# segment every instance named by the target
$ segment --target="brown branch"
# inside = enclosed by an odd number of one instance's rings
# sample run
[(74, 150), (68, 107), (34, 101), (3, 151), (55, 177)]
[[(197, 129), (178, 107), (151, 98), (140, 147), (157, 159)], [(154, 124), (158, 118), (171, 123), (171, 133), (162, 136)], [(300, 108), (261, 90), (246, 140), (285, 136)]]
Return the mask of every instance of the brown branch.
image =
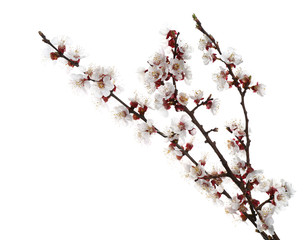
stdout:
[[(238, 79), (233, 72), (232, 67), (231, 65), (226, 63), (226, 62), (219, 58), (216, 58), (225, 64), (228, 69), (228, 71), (233, 80), (234, 85), (236, 86), (241, 96), (241, 103), (243, 111), (245, 118), (245, 129), (246, 137), (247, 141), (245, 150), (246, 152), (247, 161), (246, 161), (249, 166), (250, 164), (250, 152), (249, 150), (251, 141), (249, 135), (249, 121), (246, 108), (245, 105), (245, 100), (244, 100), (247, 89), (246, 87), (244, 91), (243, 92), (239, 86)], [(201, 23), (194, 13), (193, 18), (196, 23), (196, 28), (209, 38), (212, 43), (214, 44), (214, 48), (217, 50), (220, 55), (222, 55), (219, 45), (216, 41), (212, 35), (208, 34), (208, 32), (202, 27)]]
[(271, 203), (271, 199), (272, 201), (274, 197), (274, 195), (272, 195), (269, 197), (270, 198), (266, 200), (257, 207), (257, 210), (261, 210), (262, 207), (267, 203)]
[(209, 101), (213, 100), (212, 95), (210, 94), (207, 99), (207, 100), (204, 101), (199, 104), (198, 104), (190, 111), (193, 113), (201, 106), (206, 105)]
[(68, 58), (53, 45), (49, 39), (47, 39), (45, 35), (40, 31), (38, 32), (41, 37), (42, 37), (42, 41), (44, 42), (53, 48), (59, 55), (59, 57), (61, 57), (68, 61), (72, 66), (74, 66), (79, 67), (79, 63), (76, 61), (74, 61)]
[(226, 160), (223, 156), (219, 150), (216, 145), (216, 142), (212, 141), (207, 131), (205, 131), (203, 127), (198, 121), (192, 112), (185, 106), (184, 105), (184, 110), (191, 119), (194, 124), (199, 130), (202, 133), (206, 140), (206, 144), (207, 142), (212, 148), (220, 160), (223, 166), (227, 172), (228, 177), (230, 177), (235, 184), (239, 187), (244, 194), (246, 193), (246, 190), (241, 182), (237, 179), (228, 165), (227, 161)]
[[(129, 112), (134, 114), (138, 117), (145, 122), (147, 122), (147, 120), (144, 115), (142, 115), (138, 113), (131, 108), (118, 97), (112, 92), (111, 92), (110, 96), (111, 96), (117, 100), (120, 103), (124, 106), (129, 110)], [(193, 164), (197, 166), (198, 164), (198, 162), (186, 151), (177, 143), (174, 144), (177, 146), (177, 147), (183, 154), (184, 155), (189, 158), (189, 159)], [(159, 130), (154, 126), (154, 127), (159, 135), (165, 138), (167, 138), (167, 137), (164, 133)]]

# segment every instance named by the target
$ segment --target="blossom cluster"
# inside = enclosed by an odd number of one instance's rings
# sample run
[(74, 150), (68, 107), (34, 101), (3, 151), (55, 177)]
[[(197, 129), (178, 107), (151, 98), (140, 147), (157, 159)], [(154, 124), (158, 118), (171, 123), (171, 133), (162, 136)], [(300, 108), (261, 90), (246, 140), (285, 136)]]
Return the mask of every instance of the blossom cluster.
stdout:
[[(148, 61), (149, 67), (144, 70), (144, 78), (145, 84), (150, 93), (154, 93), (155, 109), (162, 111), (166, 116), (168, 111), (173, 107), (176, 111), (183, 111), (184, 106), (188, 105), (190, 98), (198, 105), (203, 101), (203, 93), (200, 89), (196, 91), (191, 95), (184, 92), (178, 92), (177, 83), (182, 81), (189, 86), (192, 75), (189, 67), (185, 61), (191, 58), (190, 52), (191, 54), (192, 48), (187, 44), (178, 39), (179, 33), (174, 30), (169, 30), (166, 35), (166, 39), (168, 40), (168, 46), (171, 50), (172, 56), (167, 56), (164, 49), (161, 51), (154, 54)], [(217, 113), (219, 103), (218, 100), (214, 100), (210, 99), (209, 102), (205, 103), (207, 109), (211, 109), (213, 114)]]
[(221, 91), (233, 87), (231, 86), (240, 87), (246, 89), (250, 89), (261, 96), (265, 96), (265, 85), (258, 83), (253, 84), (252, 80), (252, 76), (245, 72), (242, 68), (234, 69), (243, 62), (242, 57), (238, 54), (234, 48), (229, 48), (223, 53), (219, 51), (218, 44), (213, 43), (213, 37), (211, 36), (205, 35), (200, 39), (198, 47), (199, 50), (203, 51), (202, 59), (205, 65), (212, 63), (216, 61), (220, 61), (226, 65), (227, 69), (226, 69), (221, 66), (219, 67), (219, 71), (213, 74), (213, 79), (217, 85), (217, 89)]
[[(229, 164), (210, 136), (210, 132), (218, 132), (218, 127), (206, 131), (195, 115), (195, 111), (204, 107), (216, 115), (219, 108), (219, 100), (211, 95), (204, 97), (202, 89), (195, 90), (191, 93), (179, 91), (180, 83), (190, 84), (192, 75), (187, 62), (191, 57), (191, 47), (180, 39), (180, 33), (175, 30), (168, 30), (164, 36), (167, 42), (166, 48), (154, 54), (148, 61), (148, 67), (141, 72), (144, 77), (144, 83), (148, 90), (153, 95), (154, 103), (153, 108), (149, 103), (135, 95), (126, 103), (117, 96), (118, 90), (115, 71), (110, 67), (91, 66), (87, 67), (80, 66), (80, 60), (85, 56), (79, 48), (72, 48), (67, 38), (59, 38), (49, 42), (42, 32), (38, 32), (48, 47), (48, 57), (53, 61), (61, 61), (71, 69), (77, 68), (81, 71), (70, 75), (72, 85), (89, 93), (96, 99), (105, 104), (112, 99), (120, 104), (114, 107), (114, 117), (127, 124), (137, 121), (137, 135), (144, 143), (149, 143), (152, 135), (159, 135), (166, 139), (167, 151), (185, 167), (186, 176), (196, 183), (197, 187), (205, 192), (217, 202), (225, 203), (225, 211), (238, 217), (244, 221), (248, 220), (252, 223), (265, 239), (278, 239), (273, 226), (273, 214), (288, 205), (288, 201), (294, 192), (290, 184), (283, 180), (277, 181), (264, 178), (262, 170), (258, 170), (251, 164), (249, 151), (250, 143), (250, 133), (249, 122), (245, 104), (245, 94), (249, 90), (261, 96), (265, 96), (265, 85), (260, 83), (253, 83), (251, 75), (238, 66), (243, 62), (242, 57), (232, 48), (228, 48), (226, 52), (221, 51), (218, 42), (202, 28), (200, 21), (193, 15), (197, 28), (204, 34), (199, 43), (199, 49), (203, 52), (202, 59), (205, 65), (219, 61), (222, 65), (212, 77), (219, 91), (235, 87), (242, 98), (241, 104), (245, 118), (244, 122), (235, 120), (227, 123), (224, 128), (232, 135), (226, 143), (231, 154)], [(194, 147), (194, 139), (198, 132), (202, 134), (206, 143), (213, 149), (222, 164), (221, 168), (208, 165), (206, 156), (197, 161), (192, 155)], [(163, 131), (158, 130), (152, 118), (147, 118), (147, 111), (156, 110), (168, 116), (169, 112), (180, 115), (178, 118), (172, 118), (169, 126)], [(232, 184), (236, 188), (232, 190)]]

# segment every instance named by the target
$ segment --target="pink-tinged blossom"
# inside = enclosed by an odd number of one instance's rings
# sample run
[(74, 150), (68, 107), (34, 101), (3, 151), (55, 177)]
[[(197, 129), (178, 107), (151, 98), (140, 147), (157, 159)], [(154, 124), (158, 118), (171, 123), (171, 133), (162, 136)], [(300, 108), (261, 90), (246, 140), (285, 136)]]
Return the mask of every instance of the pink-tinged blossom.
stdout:
[(241, 56), (237, 54), (236, 55), (235, 49), (231, 48), (228, 48), (226, 52), (224, 52), (221, 56), (221, 58), (225, 63), (230, 64), (234, 64), (236, 66), (242, 63), (243, 61)]
[(175, 145), (177, 144), (175, 144), (171, 142), (171, 143), (166, 150), (165, 150), (167, 154), (172, 155), (170, 156), (176, 159), (181, 160), (183, 156), (183, 152)]
[(230, 87), (228, 81), (227, 83), (228, 76), (228, 72), (224, 68), (220, 67), (220, 71), (218, 73), (214, 73), (212, 77), (214, 82), (216, 82), (217, 86), (217, 88), (220, 92), (221, 91), (228, 89)]
[(251, 87), (251, 89), (252, 89), (254, 93), (256, 93), (261, 96), (263, 97), (266, 93), (266, 86), (263, 84), (261, 84), (257, 83), (257, 84)]
[(192, 166), (190, 169), (190, 174), (193, 178), (198, 179), (196, 178), (204, 177), (206, 174), (204, 167), (202, 165), (198, 165), (196, 166)]
[(199, 103), (203, 98), (203, 91), (199, 90), (195, 90), (191, 93), (193, 94), (189, 96), (191, 97), (189, 98), (193, 99), (196, 104), (200, 104)]
[(219, 109), (220, 103), (219, 99), (212, 99), (214, 100), (210, 100), (206, 105), (206, 108), (211, 110), (212, 114), (215, 115), (216, 115)]
[(67, 46), (71, 45), (71, 43), (72, 43), (70, 38), (66, 36), (62, 36), (60, 37), (56, 37), (50, 41), (54, 44), (53, 45), (57, 46), (58, 50), (62, 53), (64, 53), (66, 50)]

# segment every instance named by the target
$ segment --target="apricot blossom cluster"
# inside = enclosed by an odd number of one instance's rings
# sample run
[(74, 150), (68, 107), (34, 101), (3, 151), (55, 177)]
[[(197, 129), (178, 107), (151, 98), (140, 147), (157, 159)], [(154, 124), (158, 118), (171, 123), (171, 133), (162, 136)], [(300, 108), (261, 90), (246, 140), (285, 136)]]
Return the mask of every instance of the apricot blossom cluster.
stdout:
[[(157, 134), (167, 140), (167, 152), (180, 162), (186, 171), (186, 176), (195, 182), (197, 187), (208, 194), (214, 200), (225, 204), (225, 211), (244, 221), (250, 221), (265, 240), (279, 240), (278, 236), (274, 230), (273, 214), (288, 205), (288, 201), (294, 192), (290, 184), (283, 180), (277, 181), (265, 178), (262, 171), (254, 168), (250, 160), (250, 134), (248, 114), (245, 103), (246, 92), (251, 91), (261, 96), (265, 96), (265, 85), (257, 82), (252, 82), (252, 76), (240, 67), (236, 69), (243, 61), (233, 48), (228, 48), (223, 54), (215, 38), (206, 32), (197, 17), (193, 15), (197, 29), (203, 33), (203, 37), (199, 41), (198, 49), (203, 52), (202, 59), (204, 64), (220, 63), (219, 71), (213, 74), (212, 78), (216, 83), (219, 91), (235, 87), (240, 95), (244, 121), (235, 120), (226, 124), (225, 128), (232, 137), (226, 142), (232, 157), (230, 163), (225, 158), (210, 136), (212, 132), (218, 132), (218, 127), (206, 130), (194, 114), (198, 109), (204, 107), (216, 115), (219, 107), (219, 100), (213, 98), (211, 94), (204, 98), (203, 90), (195, 90), (191, 93), (179, 91), (180, 83), (190, 84), (192, 76), (190, 68), (187, 63), (191, 56), (191, 47), (180, 39), (180, 33), (169, 28), (166, 32), (167, 47), (156, 53), (148, 60), (148, 66), (141, 72), (145, 86), (153, 96), (154, 105), (150, 106), (149, 102), (140, 98), (136, 95), (131, 97), (126, 104), (117, 94), (117, 83), (114, 69), (109, 67), (85, 67), (80, 65), (80, 61), (84, 56), (79, 49), (72, 49), (65, 38), (54, 41), (48, 40), (44, 34), (39, 32), (42, 39), (48, 46), (49, 58), (53, 61), (63, 60), (64, 64), (71, 68), (78, 67), (79, 73), (71, 73), (71, 81), (74, 86), (91, 94), (95, 99), (106, 104), (111, 99), (120, 104), (114, 107), (115, 117), (127, 124), (137, 121), (137, 136), (145, 142), (149, 144), (151, 136)], [(197, 160), (191, 154), (194, 147), (194, 137), (199, 132), (203, 137), (205, 143), (209, 145), (221, 163), (222, 168), (210, 167), (206, 155)], [(172, 119), (168, 127), (162, 131), (157, 128), (152, 119), (148, 119), (146, 113), (153, 110), (158, 111), (167, 117), (170, 112), (179, 116)], [(263, 195), (266, 199), (258, 199)]]

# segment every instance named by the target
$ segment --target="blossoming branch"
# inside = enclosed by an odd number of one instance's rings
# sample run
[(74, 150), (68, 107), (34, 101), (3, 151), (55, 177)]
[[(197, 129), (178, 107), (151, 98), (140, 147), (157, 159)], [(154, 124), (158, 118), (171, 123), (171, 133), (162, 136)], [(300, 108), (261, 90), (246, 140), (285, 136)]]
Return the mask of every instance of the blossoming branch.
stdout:
[[(218, 132), (218, 128), (206, 129), (203, 122), (194, 114), (201, 109), (206, 109), (215, 115), (219, 107), (219, 100), (211, 95), (204, 96), (202, 90), (198, 89), (190, 93), (181, 91), (181, 84), (191, 85), (191, 70), (187, 63), (191, 56), (191, 47), (182, 41), (179, 32), (169, 29), (164, 36), (167, 42), (167, 48), (156, 53), (147, 61), (147, 67), (141, 71), (144, 84), (154, 100), (153, 106), (146, 100), (135, 95), (125, 102), (119, 95), (114, 68), (95, 66), (81, 66), (81, 60), (84, 56), (79, 48), (73, 49), (68, 40), (64, 38), (51, 41), (40, 31), (39, 34), (47, 45), (47, 55), (53, 61), (59, 61), (73, 70), (70, 77), (74, 86), (91, 94), (99, 103), (108, 104), (112, 101), (118, 104), (114, 108), (116, 117), (127, 124), (137, 122), (137, 134), (144, 142), (149, 143), (152, 135), (158, 135), (167, 141), (167, 152), (180, 162), (186, 171), (186, 176), (193, 181), (200, 190), (205, 192), (217, 202), (225, 203), (225, 211), (242, 220), (251, 222), (263, 239), (268, 240), (280, 240), (274, 228), (273, 214), (288, 205), (288, 201), (294, 192), (290, 184), (283, 180), (278, 181), (264, 178), (262, 170), (255, 169), (250, 158), (250, 144), (251, 144), (248, 112), (246, 106), (246, 94), (251, 91), (263, 97), (265, 93), (265, 85), (252, 80), (252, 76), (238, 66), (243, 62), (242, 57), (232, 48), (222, 51), (219, 44), (212, 35), (205, 30), (197, 17), (193, 15), (197, 29), (202, 33), (202, 37), (199, 41), (199, 49), (202, 53), (203, 64), (219, 64), (219, 71), (213, 74), (213, 79), (219, 91), (230, 89), (236, 89), (240, 97), (240, 103), (244, 117), (243, 121), (235, 120), (226, 124), (225, 128), (231, 136), (227, 141), (227, 145), (232, 157), (226, 159), (223, 153), (212, 138), (211, 133)], [(223, 168), (216, 170), (210, 170), (207, 165), (212, 165), (206, 156), (199, 158), (192, 155), (194, 136), (200, 134), (216, 155)], [(171, 119), (170, 125), (165, 129), (161, 130), (153, 119), (147, 117), (147, 111), (161, 111), (165, 116), (169, 116), (169, 112), (178, 116)], [(80, 71), (75, 74), (75, 67)]]

